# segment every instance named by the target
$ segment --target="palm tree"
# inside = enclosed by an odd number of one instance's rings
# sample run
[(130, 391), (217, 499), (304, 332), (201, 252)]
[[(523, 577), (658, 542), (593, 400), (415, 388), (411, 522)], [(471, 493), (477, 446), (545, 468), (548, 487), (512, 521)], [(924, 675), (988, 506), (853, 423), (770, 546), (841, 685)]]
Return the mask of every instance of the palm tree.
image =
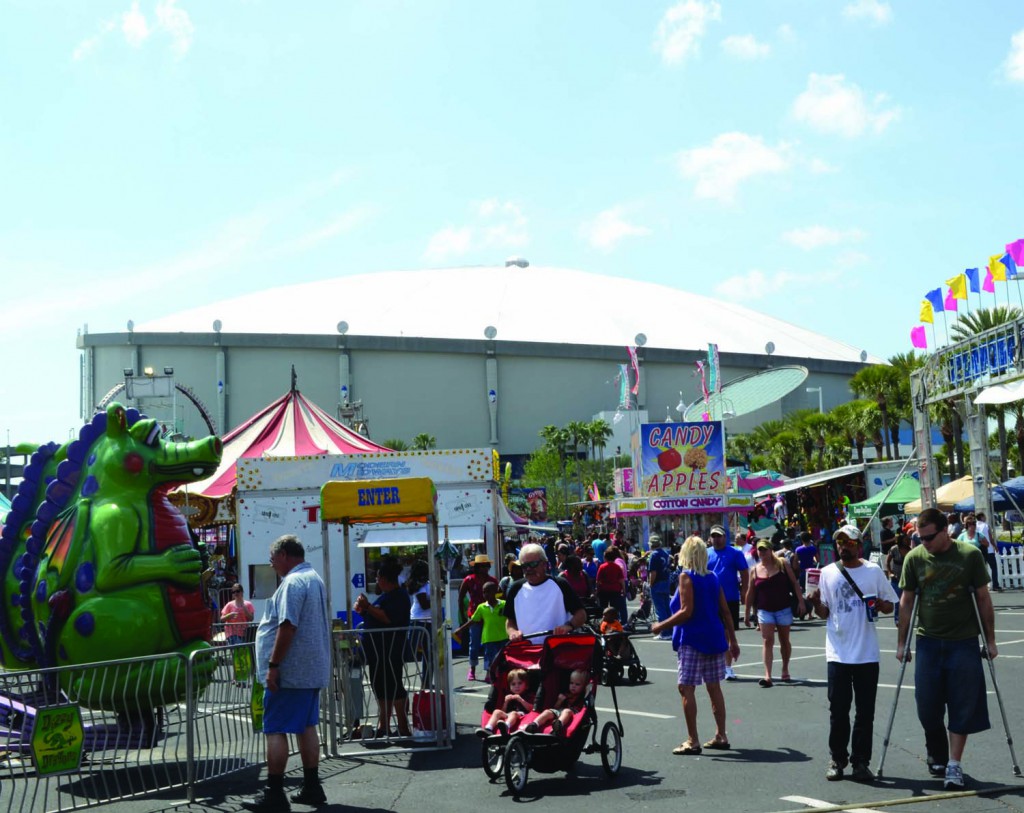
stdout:
[(396, 438), (395, 438), (382, 441), (382, 445), (393, 451), (406, 451), (410, 449), (409, 445), (406, 441)]
[(913, 426), (913, 407), (910, 388), (910, 375), (925, 364), (926, 357), (912, 350), (907, 353), (899, 353), (889, 358), (889, 362), (897, 373), (898, 388), (888, 396), (888, 408), (891, 420), (890, 425), (895, 456), (900, 458), (899, 437), (899, 428), (902, 420)]
[[(889, 402), (898, 396), (901, 373), (891, 365), (872, 365), (863, 368), (852, 377), (849, 383), (850, 389), (862, 399), (874, 399), (880, 414), (880, 438), (884, 446), (886, 459), (892, 459), (891, 438), (889, 419)], [(879, 459), (881, 459), (881, 447), (879, 447)]]
[[(956, 340), (965, 340), (990, 329), (1015, 322), (1021, 318), (1022, 314), (1021, 310), (1014, 306), (997, 306), (968, 313), (960, 317), (950, 329), (950, 337)], [(998, 442), (1001, 480), (1008, 478), (1006, 429), (1006, 407), (1002, 405), (991, 405), (986, 408), (986, 414), (994, 414), (997, 422)]]
[(566, 425), (565, 430), (568, 434), (570, 443), (572, 447), (572, 456), (577, 474), (579, 499), (583, 499), (582, 470), (578, 455), (578, 449), (582, 443), (585, 447), (588, 431), (588, 425), (586, 422), (578, 421), (571, 421)]
[(417, 450), (428, 450), (436, 448), (437, 443), (435, 437), (427, 433), (420, 433), (415, 436), (412, 441), (412, 449)]

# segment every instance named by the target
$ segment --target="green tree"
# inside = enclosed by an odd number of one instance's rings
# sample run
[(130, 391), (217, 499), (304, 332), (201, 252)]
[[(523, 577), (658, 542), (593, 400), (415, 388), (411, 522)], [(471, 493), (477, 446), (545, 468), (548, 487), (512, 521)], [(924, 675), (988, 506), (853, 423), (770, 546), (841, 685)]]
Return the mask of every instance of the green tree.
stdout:
[[(951, 338), (958, 341), (965, 340), (991, 329), (1013, 323), (1021, 319), (1022, 313), (1020, 309), (1014, 306), (996, 306), (992, 308), (985, 308), (961, 315), (950, 329)], [(986, 415), (994, 415), (997, 423), (998, 445), (1000, 464), (1000, 480), (1008, 479), (1008, 458), (1006, 420), (1007, 407), (1003, 405), (989, 405), (986, 409)]]
[(409, 450), (410, 448), (409, 444), (404, 440), (396, 438), (382, 440), (382, 445), (396, 452)]
[[(879, 435), (884, 447), (886, 459), (892, 459), (889, 406), (890, 402), (898, 397), (901, 373), (894, 366), (878, 364), (864, 367), (851, 378), (849, 385), (852, 392), (861, 398), (873, 400), (878, 408), (880, 422)], [(881, 459), (881, 450), (878, 457)]]
[(427, 433), (420, 433), (413, 438), (411, 448), (415, 450), (428, 450), (436, 448), (437, 443), (435, 437)]
[(524, 465), (523, 476), (520, 482), (524, 488), (537, 488), (541, 487), (546, 488), (549, 517), (564, 518), (568, 516), (567, 506), (563, 488), (564, 478), (564, 458), (558, 449), (545, 445), (532, 452)]

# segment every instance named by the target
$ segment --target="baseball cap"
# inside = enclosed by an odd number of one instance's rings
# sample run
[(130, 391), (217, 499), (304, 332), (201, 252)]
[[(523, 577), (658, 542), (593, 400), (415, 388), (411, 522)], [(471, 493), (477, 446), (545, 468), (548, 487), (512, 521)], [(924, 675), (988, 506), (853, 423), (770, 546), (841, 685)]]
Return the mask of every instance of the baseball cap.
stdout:
[(756, 549), (760, 550), (761, 549), (774, 550), (772, 543), (769, 539), (761, 538), (763, 539), (759, 539), (756, 545)]
[(649, 538), (649, 542), (651, 546), (660, 546), (662, 542), (660, 535), (656, 534), (651, 534)]
[(716, 535), (725, 536), (726, 534), (723, 526), (717, 524), (710, 527), (709, 535)]
[(851, 540), (861, 540), (861, 532), (853, 525), (848, 525), (841, 526), (833, 535), (833, 541), (837, 540), (840, 535), (844, 535)]

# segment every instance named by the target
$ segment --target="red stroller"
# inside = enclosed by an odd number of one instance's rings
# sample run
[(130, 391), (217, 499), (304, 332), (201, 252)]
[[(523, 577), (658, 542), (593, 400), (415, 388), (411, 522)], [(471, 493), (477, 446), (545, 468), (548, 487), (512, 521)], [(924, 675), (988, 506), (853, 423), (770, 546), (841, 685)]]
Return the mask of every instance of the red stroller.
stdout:
[[(501, 729), (482, 740), (482, 759), (484, 770), (492, 780), (504, 775), (506, 786), (517, 797), (526, 786), (530, 768), (545, 774), (571, 770), (582, 753), (599, 753), (605, 773), (610, 777), (616, 775), (621, 767), (623, 730), (614, 685), (610, 687), (617, 720), (605, 722), (598, 739), (598, 721), (594, 698), (604, 666), (605, 653), (602, 639), (590, 632), (548, 637), (542, 645), (525, 640), (508, 644), (494, 660), (490, 669), (492, 688), (482, 715), (482, 724), (486, 724), (494, 710), (499, 707), (508, 691), (507, 674), (514, 669), (525, 669), (531, 691), (536, 691), (533, 707), (512, 731)], [(586, 690), (580, 706), (563, 730), (553, 734), (551, 724), (536, 731), (526, 731), (543, 711), (552, 707), (559, 695), (566, 693), (573, 671), (585, 671), (587, 676)]]

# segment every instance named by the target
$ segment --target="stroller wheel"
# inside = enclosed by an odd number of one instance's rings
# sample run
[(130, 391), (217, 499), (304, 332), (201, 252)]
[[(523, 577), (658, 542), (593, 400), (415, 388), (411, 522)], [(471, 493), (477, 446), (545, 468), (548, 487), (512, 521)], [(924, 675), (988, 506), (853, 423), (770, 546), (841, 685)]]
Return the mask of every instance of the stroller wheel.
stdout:
[(482, 760), (483, 768), (487, 776), (491, 779), (498, 779), (502, 775), (504, 763), (505, 742), (491, 742), (491, 738), (487, 738), (482, 743)]
[(640, 682), (646, 682), (648, 675), (648, 671), (646, 667), (641, 665), (639, 668), (639, 678)]
[(636, 684), (640, 679), (640, 671), (639, 667), (635, 664), (630, 664), (628, 668), (628, 679), (631, 684)]
[(526, 785), (529, 771), (527, 749), (525, 744), (520, 737), (513, 737), (506, 746), (504, 754), (504, 772), (506, 784), (510, 792), (516, 797), (522, 792)]
[(622, 742), (618, 727), (614, 722), (609, 721), (604, 726), (601, 736), (601, 756), (603, 769), (609, 777), (615, 776), (621, 767), (622, 757)]

